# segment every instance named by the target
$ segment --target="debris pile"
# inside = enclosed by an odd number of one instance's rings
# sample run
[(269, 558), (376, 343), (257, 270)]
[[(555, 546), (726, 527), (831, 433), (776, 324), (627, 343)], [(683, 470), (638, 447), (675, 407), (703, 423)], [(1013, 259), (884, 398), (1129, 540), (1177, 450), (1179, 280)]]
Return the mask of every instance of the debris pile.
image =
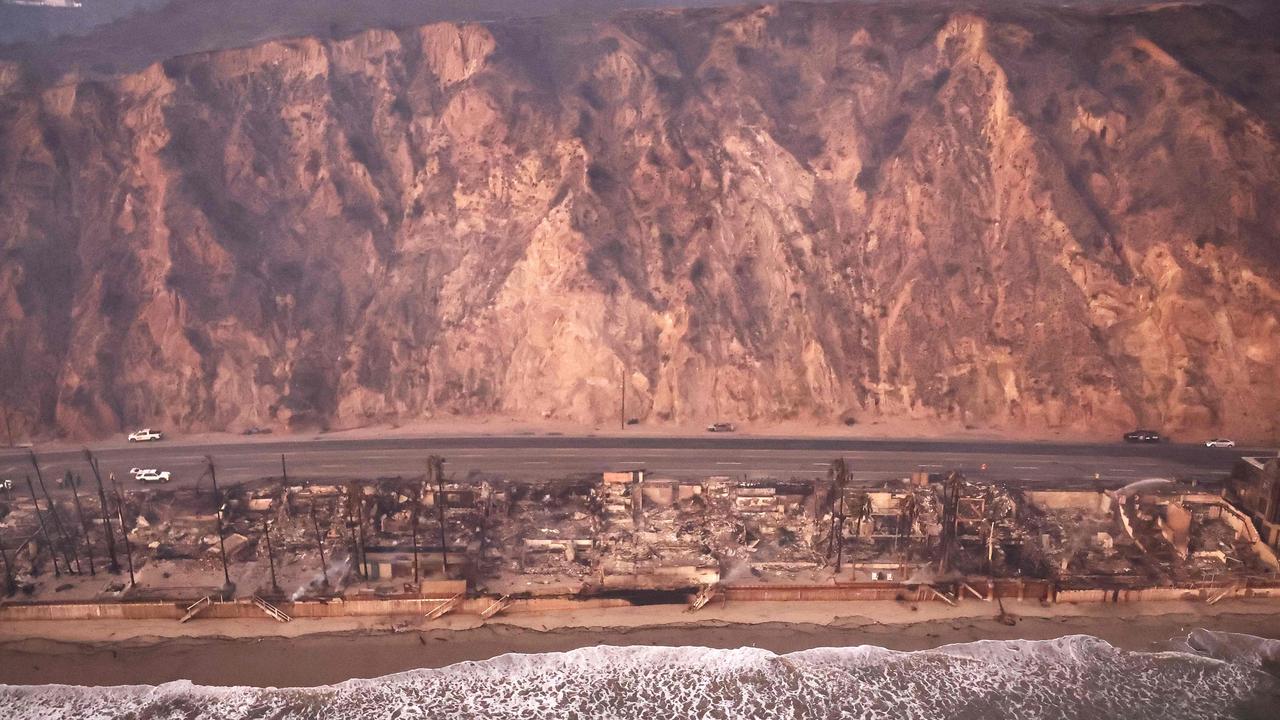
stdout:
[(453, 596), (460, 588), (512, 597), (699, 590), (708, 599), (723, 585), (800, 586), (864, 583), (908, 586), (952, 581), (1049, 580), (1058, 588), (1183, 587), (1277, 577), (1277, 561), (1249, 518), (1217, 496), (1184, 492), (1168, 484), (1116, 492), (1022, 491), (970, 480), (958, 472), (914, 475), (876, 487), (854, 483), (848, 465), (837, 461), (825, 481), (715, 477), (692, 481), (656, 477), (639, 470), (538, 482), (475, 477), (462, 481), (444, 476), (442, 459), (433, 458), (422, 477), (330, 482), (271, 480), (217, 490), (208, 486), (111, 490), (105, 510), (97, 492), (72, 495), (65, 486), (45, 497), (33, 487), (25, 504), (11, 492), (0, 505), (0, 536), (13, 591), (43, 598), (142, 597), (191, 598), (227, 593), (267, 597), (400, 596)]

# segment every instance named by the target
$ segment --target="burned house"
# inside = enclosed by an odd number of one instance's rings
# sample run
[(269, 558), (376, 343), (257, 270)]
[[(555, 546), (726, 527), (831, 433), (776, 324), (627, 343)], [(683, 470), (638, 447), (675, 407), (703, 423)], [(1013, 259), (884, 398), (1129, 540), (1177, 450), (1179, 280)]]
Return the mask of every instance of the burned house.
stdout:
[(708, 551), (708, 538), (714, 521), (708, 512), (703, 485), (647, 476), (644, 471), (604, 473), (599, 487), (598, 582), (605, 589), (665, 590), (694, 587), (717, 582), (720, 577), (719, 561)]
[(576, 594), (592, 582), (594, 564), (596, 487), (589, 478), (574, 479), (536, 483), (508, 483), (495, 490), (483, 554), (483, 571), (477, 578), (477, 584), (503, 594), (554, 595)]
[(848, 466), (838, 461), (825, 481), (716, 476), (703, 479), (661, 477), (639, 470), (535, 481), (487, 476), (458, 481), (444, 477), (438, 458), (426, 476), (341, 483), (272, 479), (222, 490), (162, 487), (123, 493), (106, 518), (95, 497), (24, 503), (7, 496), (0, 518), (7, 567), (33, 594), (85, 599), (124, 589), (119, 576), (85, 580), (79, 566), (96, 557), (105, 565), (105, 521), (111, 521), (132, 571), (130, 598), (198, 598), (228, 591), (267, 597), (315, 598), (376, 596), (457, 597), (466, 590), (509, 597), (569, 597), (638, 592), (757, 593), (858, 592), (885, 598), (927, 589), (952, 601), (962, 587), (981, 597), (1002, 583), (1035, 586), (1041, 598), (1059, 590), (1098, 589), (1270, 587), (1279, 581), (1275, 553), (1266, 545), (1277, 540), (1275, 463), (1245, 459), (1227, 490), (1241, 510), (1220, 498), (1171, 485), (1132, 487), (1120, 492), (1023, 490), (969, 480), (959, 473), (919, 474), (875, 486), (855, 484)]
[(1264, 542), (1274, 550), (1280, 550), (1280, 458), (1244, 457), (1238, 461), (1227, 481), (1227, 497), (1249, 516)]

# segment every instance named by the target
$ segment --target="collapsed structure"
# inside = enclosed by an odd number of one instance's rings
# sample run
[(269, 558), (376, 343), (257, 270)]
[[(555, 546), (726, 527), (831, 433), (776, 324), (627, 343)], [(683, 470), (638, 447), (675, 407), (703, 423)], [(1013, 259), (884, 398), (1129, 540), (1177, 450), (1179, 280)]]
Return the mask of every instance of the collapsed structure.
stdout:
[(917, 590), (950, 601), (965, 593), (987, 598), (1016, 582), (1018, 594), (1050, 599), (1076, 592), (1192, 591), (1276, 586), (1280, 567), (1260, 528), (1269, 528), (1273, 486), (1239, 477), (1230, 490), (1244, 512), (1224, 498), (1171, 483), (1104, 491), (1027, 490), (971, 480), (960, 473), (918, 474), (876, 487), (857, 484), (843, 460), (823, 480), (753, 479), (718, 476), (695, 480), (653, 476), (641, 470), (532, 482), (477, 476), (462, 481), (446, 478), (438, 457), (425, 477), (339, 482), (271, 479), (218, 492), (202, 487), (115, 494), (118, 504), (92, 493), (43, 495), (23, 504), (10, 492), (0, 521), (9, 593), (46, 600), (233, 596), (298, 600), (373, 597), (576, 597), (685, 593), (705, 599), (716, 591), (740, 597), (898, 597)]

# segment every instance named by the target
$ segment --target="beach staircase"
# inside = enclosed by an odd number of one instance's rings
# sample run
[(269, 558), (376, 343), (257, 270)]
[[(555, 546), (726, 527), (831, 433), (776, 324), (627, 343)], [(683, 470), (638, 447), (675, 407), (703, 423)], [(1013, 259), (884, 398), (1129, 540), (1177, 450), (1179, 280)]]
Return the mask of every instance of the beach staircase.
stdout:
[(709, 584), (703, 584), (686, 611), (689, 612), (695, 612), (706, 606), (716, 595), (716, 589), (715, 585)]
[(426, 615), (426, 620), (435, 620), (454, 610), (461, 603), (463, 596), (461, 592), (449, 598), (441, 601), (432, 608)]
[(270, 617), (282, 623), (290, 622), (292, 618), (279, 609), (255, 594), (252, 598), (252, 603)]
[(1240, 587), (1239, 583), (1232, 583), (1206, 599), (1206, 603), (1209, 605), (1214, 605), (1229, 596), (1234, 594)]
[(923, 588), (928, 592), (930, 596), (940, 600), (953, 607), (956, 605), (956, 599), (951, 598), (950, 596), (931, 585), (924, 585)]
[(180, 623), (185, 623), (194, 618), (212, 605), (212, 601), (211, 597), (206, 595), (187, 607), (184, 614), (179, 620)]
[(491, 618), (509, 607), (513, 603), (509, 595), (503, 595), (484, 610), (481, 613), (482, 618), (487, 619)]
[(990, 582), (988, 585), (988, 593), (981, 592), (972, 585), (967, 582), (959, 582), (957, 590), (957, 599), (967, 593), (979, 600), (987, 601), (991, 601), (990, 592)]

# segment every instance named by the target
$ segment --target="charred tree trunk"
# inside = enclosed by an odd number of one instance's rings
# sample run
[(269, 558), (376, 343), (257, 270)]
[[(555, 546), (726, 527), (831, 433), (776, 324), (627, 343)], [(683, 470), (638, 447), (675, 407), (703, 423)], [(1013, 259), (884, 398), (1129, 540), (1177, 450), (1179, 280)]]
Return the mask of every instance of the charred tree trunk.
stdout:
[(356, 523), (359, 559), (362, 570), (362, 576), (367, 582), (370, 578), (369, 567), (366, 550), (365, 517), (363, 498), (363, 493), (357, 494), (355, 511), (356, 513), (355, 519)]
[(839, 520), (837, 532), (840, 536), (837, 545), (837, 555), (835, 569), (835, 573), (838, 574), (841, 570), (844, 544), (842, 535), (843, 531), (843, 526), (846, 518), (842, 515)]
[(74, 545), (68, 535), (65, 528), (60, 519), (60, 515), (47, 490), (36, 456), (31, 452), (30, 460), (36, 472), (42, 495), (45, 497), (48, 509), (52, 519), (54, 527), (62, 541), (62, 550), (68, 574), (80, 574), (80, 567), (78, 553), (75, 554), (74, 571), (73, 566), (72, 555), (68, 547), (74, 548)]
[(263, 529), (268, 551), (270, 573), (273, 593), (277, 595), (281, 594), (280, 588), (278, 584), (274, 562), (274, 556), (270, 534), (269, 523), (264, 515), (263, 522)]
[(15, 576), (7, 550), (5, 550), (2, 539), (0, 539), (0, 555), (3, 559), (5, 571), (5, 596), (11, 596), (17, 591)]
[(444, 490), (444, 484), (443, 469), (444, 459), (438, 456), (432, 455), (428, 460), (429, 479), (434, 481), (436, 492), (435, 502), (437, 514), (443, 573), (447, 580), (449, 573), (448, 553), (445, 508), (446, 500)]
[[(34, 486), (28, 474), (26, 479), (33, 504), (40, 528), (40, 532), (49, 551), (51, 560), (55, 571), (55, 577), (61, 577), (61, 571), (57, 562), (56, 550), (51, 541), (40, 509), (38, 504), (38, 500), (34, 490)], [(33, 574), (35, 574), (35, 563), (36, 553), (33, 553)]]
[(356, 528), (355, 509), (356, 498), (355, 494), (357, 490), (356, 485), (350, 485), (342, 509), (342, 522), (347, 531), (348, 539), (348, 551), (353, 571), (358, 579), (365, 579), (363, 575), (363, 564), (360, 549), (360, 544)]
[(314, 497), (310, 504), (310, 514), (313, 524), (321, 566), (323, 582), (323, 587), (328, 588), (329, 584), (327, 573), (327, 562), (325, 557), (323, 537), (320, 532)]
[(419, 534), (419, 512), (421, 496), (421, 489), (419, 489), (419, 495), (414, 498), (414, 504), (411, 513), (411, 528), (413, 551), (413, 567), (415, 587), (420, 587)]
[(109, 559), (109, 571), (113, 574), (119, 574), (120, 566), (118, 562), (113, 531), (111, 524), (109, 508), (99, 468), (96, 459), (89, 450), (85, 449), (84, 454), (94, 474), (97, 485)]
[(68, 470), (66, 476), (68, 482), (71, 486), (74, 504), (77, 514), (81, 533), (84, 540), (89, 569), (91, 577), (96, 577), (96, 572), (93, 557), (93, 553), (89, 529), (89, 525), (84, 516), (82, 506), (78, 496), (78, 492), (77, 485), (79, 481), (79, 477), (73, 477)]
[(228, 562), (225, 549), (224, 532), (222, 517), (223, 513), (223, 502), (216, 478), (216, 468), (211, 458), (206, 455), (207, 470), (211, 480), (213, 491), (217, 536), (218, 534), (219, 550), (221, 563), (224, 574), (224, 589), (233, 588), (229, 575)]
[(123, 505), (122, 496), (117, 482), (113, 473), (110, 477), (112, 483), (116, 506), (117, 513), (125, 546), (128, 571), (130, 580), (130, 587), (136, 586), (136, 581), (132, 559), (132, 553), (131, 542), (129, 539), (129, 531), (123, 513)]

